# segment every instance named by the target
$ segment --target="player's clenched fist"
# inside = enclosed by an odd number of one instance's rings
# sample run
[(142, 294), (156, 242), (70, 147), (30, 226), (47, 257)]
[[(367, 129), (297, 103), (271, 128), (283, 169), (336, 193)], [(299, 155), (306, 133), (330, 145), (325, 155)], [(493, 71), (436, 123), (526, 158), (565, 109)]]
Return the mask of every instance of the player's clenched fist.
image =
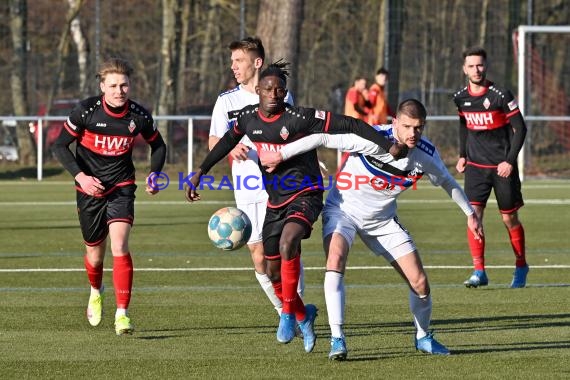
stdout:
[(389, 153), (393, 156), (395, 160), (401, 159), (406, 157), (408, 153), (408, 147), (406, 144), (400, 143), (394, 143), (389, 149)]

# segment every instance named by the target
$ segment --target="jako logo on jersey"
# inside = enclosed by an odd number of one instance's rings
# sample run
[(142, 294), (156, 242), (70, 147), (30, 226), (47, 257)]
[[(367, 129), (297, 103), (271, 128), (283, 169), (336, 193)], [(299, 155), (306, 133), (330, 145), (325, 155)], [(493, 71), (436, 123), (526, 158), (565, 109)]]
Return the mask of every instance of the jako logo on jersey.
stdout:
[(129, 124), (128, 129), (132, 134), (135, 129), (136, 129), (136, 125), (132, 119)]
[(493, 118), (492, 113), (488, 112), (480, 113), (465, 113), (464, 115), (468, 124), (473, 125), (473, 128), (485, 129), (487, 125), (493, 125)]
[(254, 130), (253, 129), (252, 134), (256, 135), (260, 135), (262, 134), (262, 130)]
[(98, 122), (97, 124), (96, 122), (96, 127), (100, 127), (102, 128), (106, 127), (106, 123)]
[(289, 132), (285, 126), (284, 125), (280, 131), (280, 135), (283, 140), (287, 140), (288, 136), (289, 136)]

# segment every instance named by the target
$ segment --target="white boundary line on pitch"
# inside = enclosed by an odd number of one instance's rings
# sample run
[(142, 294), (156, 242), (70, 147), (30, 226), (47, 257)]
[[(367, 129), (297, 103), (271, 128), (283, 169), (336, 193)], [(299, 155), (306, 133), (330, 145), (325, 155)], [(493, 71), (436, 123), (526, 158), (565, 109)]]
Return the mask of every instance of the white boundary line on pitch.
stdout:
[[(530, 179), (526, 182), (523, 182), (523, 190), (526, 188), (530, 189), (553, 188), (566, 188), (570, 182), (568, 179), (550, 179)], [(22, 186), (27, 185), (35, 187), (42, 185), (59, 185), (57, 186), (66, 185), (70, 187), (75, 187), (73, 180), (68, 181), (64, 180), (45, 180), (40, 182), (31, 179), (23, 181), (15, 180), (0, 180), (0, 186)], [(432, 186), (427, 182), (420, 182), (419, 185), (424, 189), (437, 189), (437, 187)], [(178, 180), (170, 180), (171, 187), (174, 187), (175, 184), (177, 189), (179, 185)], [(210, 184), (215, 188), (221, 183), (217, 181)], [(460, 178), (456, 179), (458, 183), (463, 184), (464, 180)], [(144, 181), (137, 181), (137, 185), (144, 185)], [(223, 190), (227, 190), (225, 186)]]
[[(0, 202), (0, 206), (4, 207), (7, 206), (66, 206), (75, 205), (76, 201), (17, 201), (13, 202)], [(525, 199), (525, 204), (542, 205), (570, 205), (570, 199)], [(399, 199), (398, 204), (422, 204), (429, 203), (433, 204), (454, 203), (451, 199), (432, 200), (424, 199), (410, 200), (412, 199)], [(189, 205), (188, 201), (135, 201), (135, 205), (143, 205), (158, 206), (173, 205), (177, 206), (182, 205)], [(227, 204), (234, 201), (226, 200), (203, 200), (191, 205), (208, 205)]]
[[(136, 271), (143, 272), (211, 272), (244, 271), (251, 271), (252, 267), (237, 267), (233, 268), (225, 267), (220, 268), (210, 267), (202, 267), (200, 268), (135, 268)], [(0, 273), (19, 273), (42, 272), (82, 272), (86, 270), (82, 268), (17, 268), (13, 269), (0, 269)], [(393, 266), (349, 266), (346, 270), (392, 270)], [(570, 265), (538, 265), (529, 267), (532, 269), (570, 269)], [(472, 266), (428, 266), (423, 267), (427, 269), (472, 269)], [(513, 265), (498, 265), (496, 266), (486, 266), (487, 269), (512, 269)], [(324, 270), (324, 267), (305, 267), (304, 270)], [(111, 271), (111, 269), (105, 269), (105, 271)]]

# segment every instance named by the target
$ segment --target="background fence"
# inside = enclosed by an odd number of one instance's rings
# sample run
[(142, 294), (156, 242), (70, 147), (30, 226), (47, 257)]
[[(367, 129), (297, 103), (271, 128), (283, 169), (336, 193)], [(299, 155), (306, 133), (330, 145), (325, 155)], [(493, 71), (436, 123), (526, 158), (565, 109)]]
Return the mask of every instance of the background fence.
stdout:
[[(427, 106), (430, 117), (426, 133), (438, 146), (445, 161), (453, 167), (457, 156), (457, 120), (451, 95), (465, 84), (461, 53), (467, 46), (482, 45), (489, 53), (489, 78), (518, 94), (520, 83), (517, 31), (519, 25), (570, 25), (570, 2), (558, 0), (480, 0), (364, 0), (356, 2), (348, 0), (306, 0), (298, 3), (303, 7), (297, 65), (292, 72), (297, 76), (296, 104), (334, 110), (333, 89), (345, 91), (357, 76), (367, 76), (370, 85), (377, 67), (385, 66), (391, 71), (387, 91), (392, 109), (404, 98), (415, 97)], [(534, 33), (525, 40), (524, 93), (525, 113), (529, 131), (525, 148), (524, 175), (534, 177), (570, 178), (570, 33)], [(116, 55), (130, 59), (136, 68), (131, 96), (157, 114), (157, 100), (160, 86), (162, 18), (165, 4), (190, 3), (147, 0), (116, 2), (101, 0), (84, 0), (77, 18), (89, 44), (87, 90), (90, 95), (99, 90), (94, 75), (96, 62), (106, 57)], [(175, 82), (180, 84), (175, 115), (208, 115), (218, 94), (225, 88), (227, 79), (231, 77), (227, 44), (244, 33), (253, 36), (259, 23), (258, 15), (263, 2), (259, 0), (228, 1), (194, 0), (185, 18), (189, 20), (185, 50), (188, 56)], [(44, 115), (49, 94), (54, 94), (50, 116), (68, 115), (70, 104), (84, 96), (78, 85), (80, 77), (77, 50), (72, 42), (66, 45), (68, 54), (63, 61), (54, 47), (64, 31), (69, 2), (62, 0), (28, 0), (27, 5), (26, 44), (27, 112), (35, 119)], [(14, 55), (10, 29), (10, 5), (15, 2), (0, 2), (0, 77), (7, 78), (15, 71), (11, 59)], [(188, 141), (186, 120), (160, 120), (160, 128), (173, 134), (169, 139), (171, 165), (188, 161)], [(9, 146), (19, 143), (12, 135), (14, 120), (7, 120), (0, 128), (0, 174), (13, 166), (5, 161), (15, 150)], [(191, 118), (195, 121), (193, 151), (196, 158), (206, 151), (207, 121)], [(14, 115), (14, 91), (2, 91), (0, 95), (0, 115)], [(40, 158), (50, 164), (49, 143), (57, 133), (56, 121), (45, 119), (46, 150)], [(30, 120), (21, 120), (16, 128), (28, 130)], [(54, 74), (60, 66), (63, 74), (55, 86)]]
[[(16, 128), (27, 128), (36, 143), (35, 178), (41, 181), (44, 177), (44, 167), (59, 166), (51, 150), (52, 143), (60, 130), (65, 117), (59, 116), (30, 116), (22, 117), (0, 116), (1, 127), (0, 140), (4, 145), (0, 145), (0, 172), (14, 169), (17, 165), (5, 153), (18, 154), (17, 146), (13, 142)], [(566, 179), (570, 178), (570, 152), (567, 148), (552, 150), (543, 148), (544, 140), (543, 136), (559, 133), (568, 133), (569, 129), (553, 128), (561, 124), (570, 125), (570, 116), (556, 118), (543, 116), (526, 116), (529, 129), (529, 137), (525, 146), (525, 157), (524, 176), (528, 178), (557, 178)], [(208, 151), (208, 140), (210, 117), (203, 115), (171, 115), (169, 116), (154, 116), (160, 130), (170, 128), (172, 140), (168, 147), (171, 159), (166, 165), (178, 171), (189, 171), (195, 167)], [(456, 173), (454, 168), (457, 157), (458, 127), (458, 117), (453, 115), (428, 116), (427, 125), (424, 135), (431, 139), (436, 145), (451, 172)], [(140, 136), (135, 142), (133, 157), (136, 164), (144, 166), (148, 163), (148, 146)], [(320, 149), (320, 157), (332, 173), (336, 170), (337, 160), (336, 152), (328, 149)], [(562, 136), (558, 141), (562, 146), (564, 141)], [(40, 125), (43, 133), (37, 133)]]

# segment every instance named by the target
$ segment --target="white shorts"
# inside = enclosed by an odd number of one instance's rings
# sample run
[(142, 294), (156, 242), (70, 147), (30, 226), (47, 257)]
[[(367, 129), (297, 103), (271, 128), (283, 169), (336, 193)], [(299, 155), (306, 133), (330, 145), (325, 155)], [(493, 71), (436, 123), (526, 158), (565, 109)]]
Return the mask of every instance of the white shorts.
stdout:
[(252, 233), (250, 238), (246, 244), (251, 244), (255, 243), (262, 242), (262, 233), (265, 216), (266, 215), (267, 201), (263, 199), (263, 201), (252, 203), (236, 203), (237, 208), (238, 208), (247, 214), (252, 224)]
[(335, 232), (341, 234), (345, 239), (351, 248), (357, 233), (368, 248), (377, 256), (382, 256), (390, 263), (400, 258), (416, 251), (416, 247), (408, 231), (398, 222), (397, 218), (390, 219), (381, 224), (375, 223), (374, 228), (363, 228), (361, 224), (356, 222), (352, 217), (338, 208), (339, 207), (325, 207), (322, 214), (323, 238)]

